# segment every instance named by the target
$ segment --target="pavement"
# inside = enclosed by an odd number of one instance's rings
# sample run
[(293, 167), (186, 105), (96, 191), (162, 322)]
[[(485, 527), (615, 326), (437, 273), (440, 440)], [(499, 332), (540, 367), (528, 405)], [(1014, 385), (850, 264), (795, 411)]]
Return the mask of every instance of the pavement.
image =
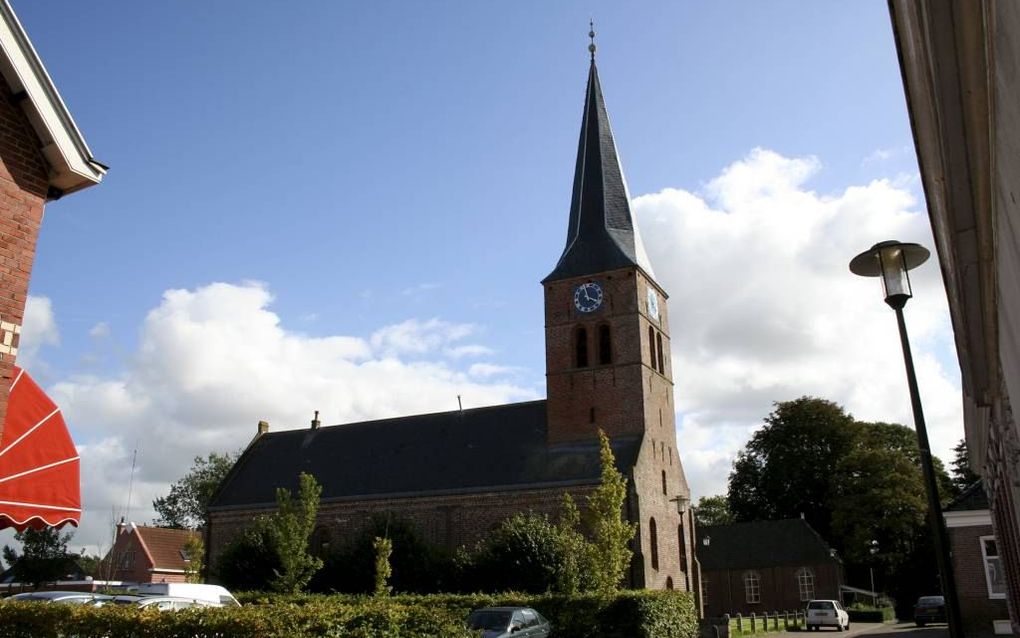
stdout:
[(848, 632), (840, 632), (834, 628), (823, 628), (816, 632), (799, 632), (808, 635), (821, 637), (822, 634), (832, 634), (845, 638), (865, 635), (869, 638), (948, 638), (948, 627), (944, 624), (929, 625), (923, 628), (916, 627), (913, 622), (892, 624), (880, 623), (871, 623), (853, 622)]

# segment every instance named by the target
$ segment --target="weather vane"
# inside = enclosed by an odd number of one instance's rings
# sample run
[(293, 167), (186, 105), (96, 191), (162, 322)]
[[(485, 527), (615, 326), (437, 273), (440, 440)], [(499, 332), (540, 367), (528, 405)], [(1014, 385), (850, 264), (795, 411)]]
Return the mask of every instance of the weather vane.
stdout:
[(596, 51), (595, 38), (596, 33), (594, 29), (593, 18), (590, 22), (590, 30), (588, 35), (591, 40), (588, 49), (591, 55), (591, 59), (594, 60), (595, 52)]

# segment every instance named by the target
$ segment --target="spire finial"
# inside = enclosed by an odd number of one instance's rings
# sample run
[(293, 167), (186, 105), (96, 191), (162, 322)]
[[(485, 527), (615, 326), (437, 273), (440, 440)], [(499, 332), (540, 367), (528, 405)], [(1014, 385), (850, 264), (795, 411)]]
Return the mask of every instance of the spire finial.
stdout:
[(596, 33), (594, 28), (593, 18), (590, 22), (590, 30), (588, 35), (591, 40), (588, 49), (591, 55), (592, 62), (594, 60), (596, 48), (595, 41), (594, 42)]

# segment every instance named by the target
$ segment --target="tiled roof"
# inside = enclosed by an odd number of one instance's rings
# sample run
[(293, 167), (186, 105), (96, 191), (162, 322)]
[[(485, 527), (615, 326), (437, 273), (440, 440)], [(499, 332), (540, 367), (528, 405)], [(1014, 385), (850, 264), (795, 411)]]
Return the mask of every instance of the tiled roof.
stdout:
[[(786, 519), (774, 521), (760, 521), (703, 527), (698, 530), (699, 542), (696, 549), (697, 557), (703, 570), (722, 570), (809, 565), (830, 562), (838, 562), (827, 543), (803, 519)], [(707, 538), (710, 544), (703, 544)]]
[[(268, 433), (258, 436), (237, 461), (209, 509), (272, 505), (278, 486), (296, 491), (299, 472), (311, 473), (323, 487), (322, 500), (524, 488), (560, 483), (597, 483), (600, 476), (598, 441), (551, 446), (547, 444), (546, 401), (539, 401), (325, 427)], [(612, 441), (618, 467), (627, 474), (636, 461), (640, 440), (619, 438)]]
[(963, 492), (944, 508), (945, 512), (954, 511), (988, 510), (990, 507), (983, 485), (983, 481), (979, 480), (966, 487)]
[(560, 280), (638, 265), (649, 275), (653, 274), (630, 209), (629, 194), (617, 151), (595, 63), (593, 58), (590, 68), (574, 178), (566, 246), (555, 268), (545, 281)]
[(186, 530), (152, 527), (145, 527), (135, 525), (134, 530), (147, 553), (153, 562), (153, 569), (176, 570), (184, 570), (186, 565), (181, 552), (188, 538), (197, 532)]

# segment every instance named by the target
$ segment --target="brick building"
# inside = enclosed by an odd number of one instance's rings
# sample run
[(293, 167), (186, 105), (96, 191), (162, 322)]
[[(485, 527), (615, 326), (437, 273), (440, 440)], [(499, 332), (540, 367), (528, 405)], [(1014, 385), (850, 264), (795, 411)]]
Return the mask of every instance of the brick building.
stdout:
[(714, 616), (784, 611), (804, 609), (806, 601), (813, 599), (841, 600), (841, 587), (843, 583), (843, 565), (827, 543), (803, 519), (784, 519), (702, 527), (698, 533), (701, 543), (697, 551), (702, 574), (702, 603), (705, 616)]
[(413, 522), (427, 541), (450, 548), (473, 544), (511, 513), (529, 511), (556, 515), (565, 491), (580, 501), (600, 482), (598, 428), (610, 435), (619, 470), (630, 480), (625, 515), (639, 526), (629, 583), (634, 587), (697, 589), (691, 511), (677, 505), (690, 497), (676, 442), (667, 296), (655, 280), (630, 209), (629, 197), (613, 138), (593, 54), (587, 85), (565, 248), (551, 274), (544, 279), (547, 400), (326, 427), (315, 421), (305, 430), (271, 432), (264, 422), (211, 503), (207, 545), (211, 561), (254, 516), (275, 506), (274, 491), (277, 487), (296, 489), (299, 471), (310, 472), (324, 486), (315, 543), (341, 543), (354, 537), (377, 514), (388, 514)]
[(196, 531), (140, 526), (133, 523), (126, 524), (122, 521), (117, 527), (117, 536), (113, 546), (103, 559), (100, 568), (100, 575), (104, 580), (128, 583), (160, 583), (185, 582), (186, 568), (190, 560), (185, 551), (185, 544)]
[(1020, 432), (1011, 401), (1020, 400), (1020, 238), (1020, 70), (1020, 4), (1012, 0), (927, 0), (890, 0), (890, 10), (923, 186), (951, 315), (963, 386), (964, 427), (971, 468), (982, 476), (1003, 567), (1013, 632), (1020, 636)]
[(0, 431), (3, 426), (37, 241), (45, 204), (64, 195), (99, 183), (107, 168), (96, 161), (7, 0), (0, 0), (0, 109)]
[(993, 533), (992, 519), (987, 496), (979, 480), (947, 506), (943, 514), (948, 530), (960, 608), (963, 634), (971, 638), (1012, 634), (1006, 600), (1006, 580), (997, 540)]

